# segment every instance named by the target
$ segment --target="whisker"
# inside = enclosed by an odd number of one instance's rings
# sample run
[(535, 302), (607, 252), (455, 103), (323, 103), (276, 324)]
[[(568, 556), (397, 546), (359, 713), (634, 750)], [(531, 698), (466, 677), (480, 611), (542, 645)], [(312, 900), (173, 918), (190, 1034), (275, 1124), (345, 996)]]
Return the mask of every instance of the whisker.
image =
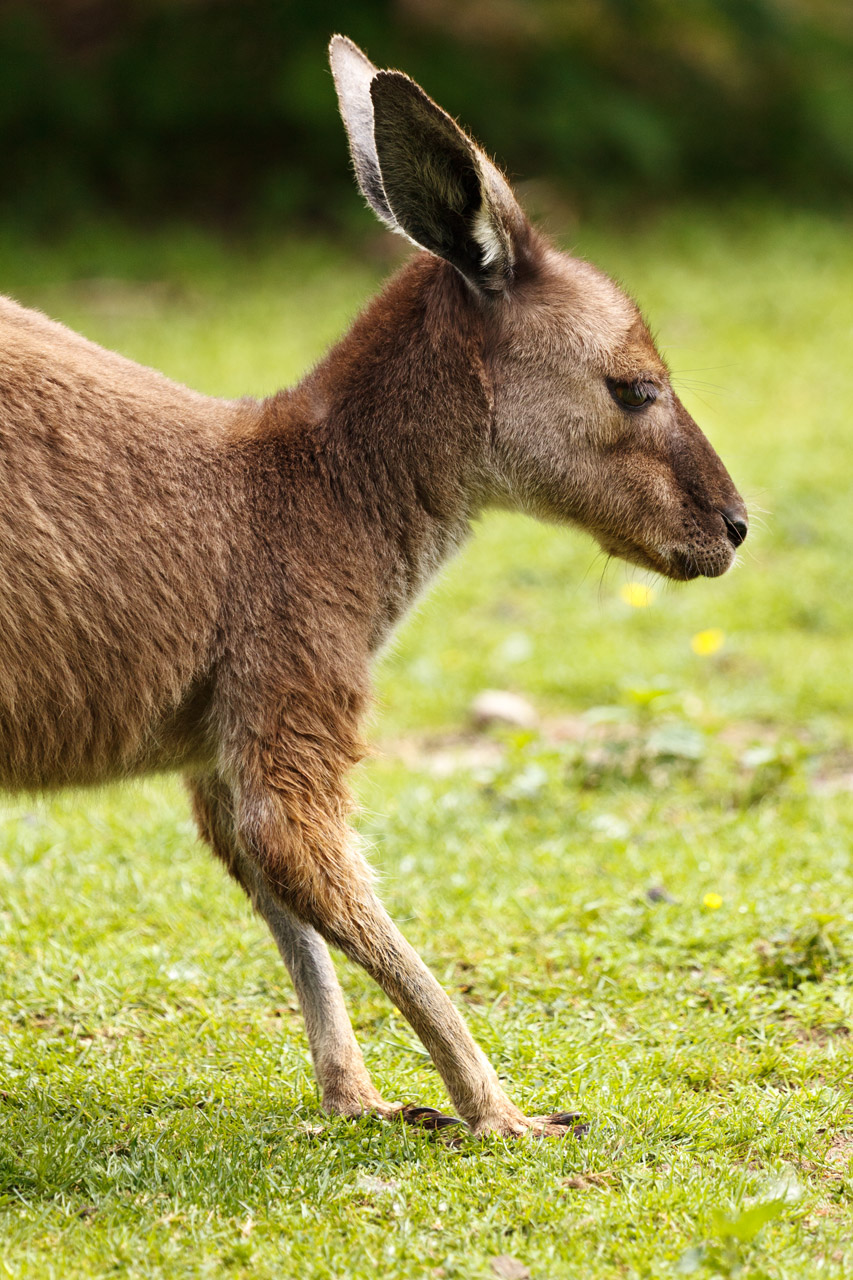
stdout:
[(586, 582), (591, 574), (594, 567), (599, 559), (605, 555), (603, 549), (599, 548), (594, 551), (594, 552), (580, 580), (582, 584)]
[(672, 383), (684, 386), (692, 390), (699, 389), (703, 389), (722, 394), (732, 394), (731, 389), (723, 385), (703, 380), (691, 378), (687, 378), (679, 374), (672, 375)]
[(714, 409), (713, 405), (709, 404), (707, 400), (694, 389), (691, 390), (694, 396), (704, 407), (710, 411)]
[(599, 608), (603, 607), (604, 601), (604, 591), (606, 575), (613, 558), (612, 554), (605, 552), (605, 558), (599, 582), (598, 595)]

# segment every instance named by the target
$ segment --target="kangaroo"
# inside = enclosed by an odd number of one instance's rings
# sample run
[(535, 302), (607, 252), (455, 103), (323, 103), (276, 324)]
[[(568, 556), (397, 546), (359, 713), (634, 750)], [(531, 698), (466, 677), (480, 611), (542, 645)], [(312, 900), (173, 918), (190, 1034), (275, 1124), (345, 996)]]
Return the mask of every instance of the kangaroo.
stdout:
[[(747, 534), (747, 511), (719, 458), (679, 401), (637, 306), (595, 267), (559, 252), (531, 227), (503, 176), (468, 136), (405, 74), (377, 69), (349, 39), (335, 36), (329, 54), (358, 184), (380, 220), (419, 249), (302, 383), (262, 401), (224, 401), (193, 392), (5, 299), (0, 306), (0, 471), (5, 499), (0, 517), (0, 782), (7, 790), (84, 785), (169, 769), (185, 774), (201, 835), (244, 889), (274, 936), (301, 1003), (323, 1106), (329, 1114), (395, 1116), (434, 1128), (463, 1120), (477, 1134), (566, 1134), (578, 1118), (567, 1111), (529, 1118), (511, 1102), (452, 1002), (385, 913), (348, 825), (347, 773), (363, 754), (359, 725), (369, 701), (369, 664), (395, 624), (488, 507), (510, 508), (587, 529), (607, 552), (677, 580), (721, 575)], [(327, 943), (364, 967), (420, 1035), (443, 1079), (457, 1116), (385, 1101), (371, 1080), (352, 1032)]]

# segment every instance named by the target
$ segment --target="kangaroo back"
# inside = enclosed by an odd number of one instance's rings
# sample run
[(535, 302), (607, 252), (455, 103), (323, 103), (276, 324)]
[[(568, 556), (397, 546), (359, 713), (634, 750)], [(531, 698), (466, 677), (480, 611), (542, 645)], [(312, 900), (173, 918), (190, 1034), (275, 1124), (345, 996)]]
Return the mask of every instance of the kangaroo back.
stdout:
[(4, 299), (0, 304), (0, 734), (0, 783), (13, 788), (97, 781), (153, 767), (174, 766), (205, 749), (190, 711), (214, 657), (216, 629), (229, 557), (228, 527), (235, 528), (239, 489), (225, 445), (249, 411), (193, 393), (153, 371), (104, 350), (37, 313)]

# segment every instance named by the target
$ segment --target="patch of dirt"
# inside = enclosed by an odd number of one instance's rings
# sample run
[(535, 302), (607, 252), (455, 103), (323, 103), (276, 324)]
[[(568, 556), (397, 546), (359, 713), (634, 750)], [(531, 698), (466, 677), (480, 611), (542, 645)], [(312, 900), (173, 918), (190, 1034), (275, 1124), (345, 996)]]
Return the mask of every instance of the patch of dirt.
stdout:
[(824, 1162), (832, 1168), (838, 1170), (842, 1173), (846, 1173), (853, 1158), (853, 1134), (839, 1134), (834, 1137), (824, 1157)]
[(822, 757), (811, 782), (812, 788), (817, 794), (829, 795), (841, 792), (853, 792), (853, 751), (846, 749), (839, 749)]
[(614, 1169), (605, 1171), (591, 1171), (581, 1174), (575, 1174), (560, 1180), (560, 1185), (570, 1190), (580, 1191), (599, 1190), (607, 1189), (619, 1181), (619, 1175)]
[[(38, 1029), (47, 1030), (54, 1030), (60, 1022), (59, 1016), (55, 1013), (44, 1011), (34, 1011), (30, 1012), (23, 1010), (15, 1015), (14, 1021), (20, 1024), (25, 1024)], [(66, 1028), (63, 1024), (59, 1033), (64, 1034)]]
[(498, 765), (504, 754), (504, 744), (499, 740), (470, 732), (461, 732), (438, 735), (429, 735), (422, 738), (405, 738), (387, 742), (374, 752), (378, 755), (395, 758), (414, 768), (423, 769), (438, 778), (449, 778), (461, 770), (473, 771)]
[(823, 1046), (836, 1040), (849, 1038), (851, 1032), (849, 1027), (843, 1024), (825, 1025), (808, 1027), (792, 1022), (786, 1027), (800, 1043), (807, 1045)]
[(531, 1272), (527, 1266), (518, 1259), (510, 1255), (500, 1255), (490, 1260), (490, 1270), (501, 1280), (531, 1280)]
[(801, 1170), (818, 1181), (836, 1186), (844, 1182), (850, 1173), (853, 1160), (853, 1132), (840, 1131), (833, 1134), (826, 1150), (822, 1157), (814, 1160), (808, 1159), (796, 1161)]

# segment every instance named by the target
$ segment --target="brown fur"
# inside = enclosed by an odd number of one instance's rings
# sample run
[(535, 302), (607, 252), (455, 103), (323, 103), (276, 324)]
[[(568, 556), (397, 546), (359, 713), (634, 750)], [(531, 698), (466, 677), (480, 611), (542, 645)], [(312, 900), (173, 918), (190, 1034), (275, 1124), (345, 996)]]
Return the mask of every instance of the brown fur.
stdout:
[[(452, 183), (471, 143), (459, 131), (446, 172), (439, 152), (456, 126), (440, 113), (428, 236), (441, 237), (445, 198), (454, 204), (448, 234), (460, 236), (448, 262), (423, 251), (406, 265), (324, 360), (298, 387), (263, 402), (222, 402), (190, 391), (6, 300), (0, 306), (0, 471), (5, 496), (0, 531), (0, 780), (7, 789), (83, 785), (170, 768), (186, 774), (201, 832), (269, 923), (300, 994), (325, 1107), (345, 1113), (394, 1110), (374, 1089), (354, 1042), (323, 938), (363, 965), (393, 998), (428, 1046), (461, 1115), (478, 1131), (558, 1130), (556, 1124), (528, 1120), (510, 1103), (453, 1006), (386, 916), (348, 831), (347, 772), (359, 758), (372, 655), (487, 505), (506, 505), (587, 527), (609, 549), (678, 578), (725, 571), (733, 555), (723, 511), (743, 510), (723, 466), (672, 392), (666, 370), (633, 303), (594, 268), (558, 254), (531, 231), (498, 174), (470, 151), (488, 195), (474, 221)], [(387, 222), (417, 207), (416, 154), (428, 140), (435, 107), (403, 77), (391, 78), (375, 101), (405, 113), (413, 99), (419, 146), (393, 146), (396, 115), (384, 120), (389, 150), (371, 159), (369, 135), (361, 139), (373, 199)], [(660, 398), (634, 416), (614, 403), (605, 380), (654, 379)], [(352, 46), (338, 45), (337, 77), (366, 93), (375, 71)], [(399, 165), (385, 202), (382, 166)], [(367, 108), (361, 98), (354, 118), (361, 129)]]

